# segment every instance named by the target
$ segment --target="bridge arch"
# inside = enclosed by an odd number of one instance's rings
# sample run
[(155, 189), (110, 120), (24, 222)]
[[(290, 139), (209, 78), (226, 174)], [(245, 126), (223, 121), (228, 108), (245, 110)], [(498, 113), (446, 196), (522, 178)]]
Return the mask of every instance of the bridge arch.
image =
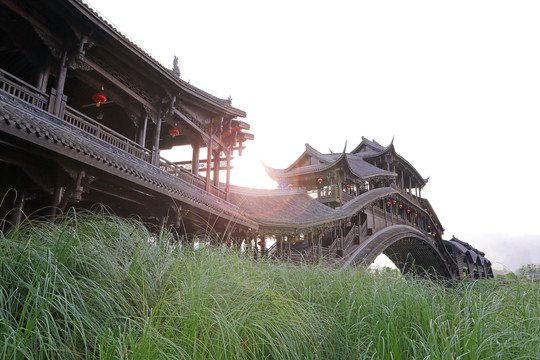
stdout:
[(439, 249), (433, 239), (424, 234), (421, 230), (408, 225), (392, 225), (377, 232), (362, 242), (360, 246), (349, 256), (345, 260), (343, 267), (354, 265), (367, 266), (372, 263), (375, 258), (383, 253), (404, 273), (414, 273), (420, 275), (435, 274), (447, 278), (452, 278), (452, 274), (448, 262)]

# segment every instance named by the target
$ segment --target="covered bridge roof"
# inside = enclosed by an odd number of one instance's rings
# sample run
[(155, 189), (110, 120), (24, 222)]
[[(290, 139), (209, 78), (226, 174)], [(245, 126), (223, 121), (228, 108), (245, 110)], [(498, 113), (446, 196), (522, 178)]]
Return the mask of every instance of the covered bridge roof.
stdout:
[(379, 188), (363, 194), (350, 201), (340, 208), (332, 209), (309, 196), (305, 190), (284, 189), (280, 190), (260, 190), (233, 186), (230, 190), (230, 201), (237, 205), (242, 216), (255, 221), (262, 227), (271, 228), (303, 229), (320, 226), (331, 221), (343, 219), (353, 216), (363, 208), (379, 198), (395, 194), (397, 190), (390, 188)]

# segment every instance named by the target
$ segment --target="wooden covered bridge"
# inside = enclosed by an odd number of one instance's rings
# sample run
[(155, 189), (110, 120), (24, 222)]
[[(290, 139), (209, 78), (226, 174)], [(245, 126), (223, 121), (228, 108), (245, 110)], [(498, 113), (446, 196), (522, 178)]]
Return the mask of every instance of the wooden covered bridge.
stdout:
[[(287, 169), (267, 169), (270, 176), (279, 182), (279, 190), (255, 190), (230, 185), (231, 162), (245, 150), (245, 142), (253, 139), (249, 124), (241, 120), (247, 113), (232, 106), (230, 99), (220, 99), (182, 80), (176, 60), (170, 70), (161, 65), (80, 0), (49, 1), (45, 0), (0, 0), (0, 194), (0, 231), (6, 231), (26, 217), (55, 217), (69, 207), (90, 208), (101, 203), (122, 216), (137, 215), (150, 225), (175, 227), (182, 233), (230, 244), (246, 243), (260, 256), (315, 261), (320, 258), (343, 265), (368, 263), (380, 253), (385, 253), (404, 271), (435, 272), (447, 278), (461, 279), (465, 276), (491, 277), (491, 266), (483, 253), (456, 239), (442, 240), (443, 227), (428, 201), (420, 193), (426, 182), (407, 161), (397, 154), (392, 144), (386, 147), (365, 139), (351, 153), (323, 154), (307, 145), (305, 153)], [(161, 150), (181, 147), (189, 149), (190, 157), (184, 161), (172, 162), (162, 158)]]

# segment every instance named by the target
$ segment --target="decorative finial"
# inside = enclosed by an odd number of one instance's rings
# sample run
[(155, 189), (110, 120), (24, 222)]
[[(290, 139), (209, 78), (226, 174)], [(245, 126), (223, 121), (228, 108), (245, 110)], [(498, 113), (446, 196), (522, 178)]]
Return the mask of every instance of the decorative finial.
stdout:
[(173, 62), (173, 66), (172, 73), (178, 77), (180, 77), (180, 70), (178, 64), (178, 59), (176, 55), (175, 54)]

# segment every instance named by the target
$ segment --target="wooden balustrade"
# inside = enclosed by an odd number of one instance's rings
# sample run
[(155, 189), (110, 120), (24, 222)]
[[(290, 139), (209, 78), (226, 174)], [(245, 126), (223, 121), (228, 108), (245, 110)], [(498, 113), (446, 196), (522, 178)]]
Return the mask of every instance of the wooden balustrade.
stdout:
[(151, 162), (151, 152), (135, 142), (112, 130), (104, 126), (98, 122), (68, 106), (67, 105), (63, 116), (63, 120), (91, 135), (92, 135), (109, 144), (134, 156), (146, 162)]
[[(151, 151), (141, 146), (137, 143), (107, 127), (71, 107), (66, 105), (60, 114), (63, 120), (88, 134), (93, 136), (116, 148), (132, 155), (139, 159), (148, 163), (152, 163), (152, 155)], [(0, 89), (8, 94), (21, 100), (42, 110), (50, 112), (52, 108), (50, 103), (54, 101), (55, 97), (54, 91), (52, 96), (47, 95), (31, 85), (16, 77), (0, 69)], [(188, 183), (200, 189), (205, 189), (205, 179), (197, 175), (192, 174), (190, 171), (165, 159), (160, 157), (159, 162), (159, 168), (164, 171), (179, 178)], [(226, 195), (225, 191), (211, 184), (210, 193), (222, 199), (226, 199)]]
[(36, 88), (0, 69), (0, 89), (17, 98), (25, 102), (44, 110), (48, 108), (49, 99), (48, 95), (40, 91)]
[(344, 204), (349, 201), (351, 201), (354, 197), (353, 195), (345, 191), (342, 191), (342, 204)]

